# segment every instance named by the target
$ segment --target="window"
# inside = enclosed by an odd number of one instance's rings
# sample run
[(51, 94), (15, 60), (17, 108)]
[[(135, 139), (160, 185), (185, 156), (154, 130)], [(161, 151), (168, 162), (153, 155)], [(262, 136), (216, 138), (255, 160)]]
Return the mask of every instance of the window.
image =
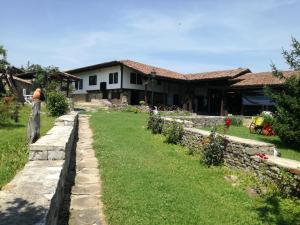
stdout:
[(118, 83), (118, 72), (115, 72), (114, 75), (114, 83)]
[(137, 84), (142, 84), (142, 78), (141, 74), (137, 74)]
[(79, 84), (79, 88), (80, 90), (83, 89), (83, 79), (80, 79)]
[(134, 73), (130, 73), (130, 83), (132, 84), (136, 84), (136, 75), (138, 74)]
[(118, 83), (118, 72), (114, 72), (116, 73), (110, 73), (109, 76), (109, 84), (113, 84), (116, 83), (114, 84)]
[(92, 85), (96, 85), (97, 83), (97, 76), (95, 75), (91, 76), (89, 76), (89, 85), (91, 86)]
[(161, 80), (157, 80), (157, 84), (158, 86), (161, 85)]
[(130, 73), (130, 83), (133, 84), (137, 84), (141, 85), (142, 83), (142, 75), (140, 74), (134, 73)]
[(83, 81), (81, 78), (79, 81), (75, 81), (75, 90), (79, 90), (83, 89)]
[(109, 76), (109, 84), (113, 84), (113, 73), (110, 73)]

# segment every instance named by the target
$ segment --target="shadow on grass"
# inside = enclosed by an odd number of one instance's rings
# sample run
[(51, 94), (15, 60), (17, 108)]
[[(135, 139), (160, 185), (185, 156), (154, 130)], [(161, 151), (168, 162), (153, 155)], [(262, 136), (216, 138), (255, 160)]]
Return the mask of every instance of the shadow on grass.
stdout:
[[(264, 224), (288, 225), (296, 224), (300, 224), (300, 207), (299, 207), (296, 202), (294, 206), (298, 208), (293, 211), (292, 212), (291, 207), (288, 202), (284, 203), (283, 203), (279, 197), (275, 196), (270, 196), (265, 199), (262, 205), (256, 209), (261, 219)], [(290, 208), (288, 210), (284, 208), (284, 204), (286, 204), (286, 208)]]
[(0, 130), (2, 128), (9, 129), (18, 128), (25, 127), (25, 125), (21, 124), (6, 123), (4, 124), (0, 124)]
[(21, 198), (15, 198), (13, 201), (5, 203), (10, 206), (4, 211), (0, 211), (0, 225), (17, 225), (36, 224), (43, 224), (45, 223), (46, 215), (46, 210), (44, 207), (40, 206), (36, 206), (35, 204)]

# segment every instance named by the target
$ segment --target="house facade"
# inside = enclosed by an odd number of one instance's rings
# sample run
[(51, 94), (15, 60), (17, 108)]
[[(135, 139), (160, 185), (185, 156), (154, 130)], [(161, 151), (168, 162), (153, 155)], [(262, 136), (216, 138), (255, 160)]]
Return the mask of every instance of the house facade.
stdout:
[(263, 87), (266, 85), (280, 85), (281, 81), (273, 77), (271, 73), (264, 73), (264, 79), (258, 79), (261, 75), (253, 73), (247, 68), (191, 74), (182, 74), (169, 70), (129, 60), (122, 60), (120, 61), (112, 61), (66, 71), (68, 73), (77, 76), (80, 80), (74, 83), (75, 90), (73, 96), (76, 101), (90, 101), (93, 99), (108, 99), (115, 104), (126, 104), (137, 105), (142, 101), (150, 105), (176, 107), (180, 107), (186, 110), (201, 114), (216, 115), (225, 115), (229, 113), (236, 114), (255, 114), (262, 110), (271, 108), (273, 103), (263, 95)]

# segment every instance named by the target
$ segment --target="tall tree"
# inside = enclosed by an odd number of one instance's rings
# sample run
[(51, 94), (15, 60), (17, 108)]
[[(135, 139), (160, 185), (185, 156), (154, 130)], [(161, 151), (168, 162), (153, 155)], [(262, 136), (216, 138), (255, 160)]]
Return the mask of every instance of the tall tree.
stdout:
[(3, 82), (3, 79), (5, 79), (5, 77), (7, 66), (10, 64), (7, 61), (7, 57), (6, 59), (7, 54), (6, 50), (1, 44), (0, 46), (0, 95), (4, 93), (5, 93)]
[(272, 68), (273, 75), (283, 81), (283, 87), (281, 91), (276, 90), (269, 88), (271, 87), (266, 88), (266, 93), (269, 97), (275, 101), (276, 112), (275, 113), (275, 120), (274, 127), (278, 135), (283, 142), (289, 145), (294, 147), (300, 151), (300, 43), (294, 38), (292, 38), (291, 49), (290, 51), (284, 49), (282, 53), (285, 60), (289, 66), (294, 72), (292, 76), (286, 76), (276, 68), (275, 64), (271, 64)]

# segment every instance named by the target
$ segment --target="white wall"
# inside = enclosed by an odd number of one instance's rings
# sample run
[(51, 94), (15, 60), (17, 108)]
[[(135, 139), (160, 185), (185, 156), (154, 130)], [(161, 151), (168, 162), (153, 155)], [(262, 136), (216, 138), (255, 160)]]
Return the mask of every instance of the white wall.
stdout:
[[(136, 73), (135, 71), (125, 66), (123, 68), (123, 88), (125, 89), (144, 90), (145, 90), (145, 82), (143, 79), (142, 84), (131, 84), (130, 81), (130, 73), (132, 72)], [(155, 80), (153, 80), (153, 88), (155, 92), (166, 93), (167, 91), (167, 82), (165, 81), (161, 81), (160, 85), (157, 85), (157, 81)], [(151, 91), (152, 89), (152, 84), (150, 80), (148, 86), (148, 91)]]
[[(76, 90), (75, 89), (74, 94), (85, 94), (87, 90), (99, 90), (100, 88), (100, 83), (102, 82), (106, 82), (107, 84), (107, 88), (108, 90), (113, 89), (117, 89), (121, 88), (121, 71), (120, 66), (113, 66), (111, 67), (103, 68), (76, 74), (76, 75), (80, 77), (80, 79), (83, 79), (83, 89), (81, 90)], [(109, 84), (109, 73), (116, 73), (114, 72), (118, 72), (118, 83), (114, 84)], [(95, 85), (90, 86), (89, 83), (89, 76), (94, 76), (92, 75), (97, 75), (97, 84)]]

